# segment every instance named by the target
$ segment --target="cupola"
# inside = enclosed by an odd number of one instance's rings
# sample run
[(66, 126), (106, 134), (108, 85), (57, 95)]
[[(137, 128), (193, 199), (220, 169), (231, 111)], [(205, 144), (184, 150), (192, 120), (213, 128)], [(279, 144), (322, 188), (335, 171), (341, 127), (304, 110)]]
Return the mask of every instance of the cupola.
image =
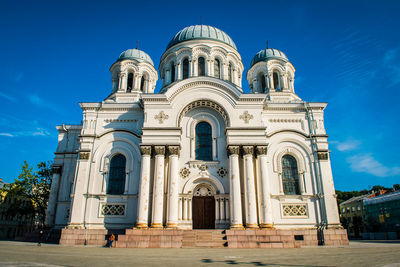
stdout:
[(119, 93), (133, 94), (144, 93), (153, 93), (158, 77), (157, 71), (155, 70), (153, 61), (149, 55), (143, 51), (138, 49), (128, 49), (120, 54), (116, 62), (112, 65), (110, 69), (112, 77), (112, 93), (118, 92)]

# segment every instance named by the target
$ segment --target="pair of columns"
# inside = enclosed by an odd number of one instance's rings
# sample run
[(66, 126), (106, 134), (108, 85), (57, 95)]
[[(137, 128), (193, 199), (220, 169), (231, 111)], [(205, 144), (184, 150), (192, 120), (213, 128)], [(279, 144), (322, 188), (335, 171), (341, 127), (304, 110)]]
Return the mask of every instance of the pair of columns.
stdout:
[[(155, 156), (154, 171), (153, 194), (151, 220), (151, 228), (163, 228), (164, 194), (164, 186), (165, 154), (166, 146), (154, 146), (154, 158)], [(178, 186), (179, 170), (179, 146), (168, 146), (169, 164), (169, 185), (167, 216), (166, 228), (176, 228), (178, 225), (178, 212), (179, 190)], [(148, 228), (148, 221), (150, 201), (149, 202), (150, 190), (150, 181), (151, 177), (150, 166), (152, 151), (152, 146), (141, 146), (142, 159), (138, 206), (138, 216), (136, 228)]]
[[(230, 182), (231, 216), (231, 228), (235, 229), (235, 228), (239, 229), (243, 228), (243, 223), (241, 197), (239, 160), (240, 150), (240, 146), (228, 146)], [(247, 228), (258, 228), (256, 189), (254, 171), (254, 164), (253, 160), (254, 150), (254, 146), (242, 146), (244, 165), (244, 177), (246, 192), (246, 206), (247, 204), (246, 225)], [(261, 193), (261, 205), (260, 228), (270, 228), (273, 226), (272, 219), (272, 214), (270, 194), (270, 188), (268, 180), (267, 157), (267, 146), (256, 146), (256, 150), (260, 168)]]

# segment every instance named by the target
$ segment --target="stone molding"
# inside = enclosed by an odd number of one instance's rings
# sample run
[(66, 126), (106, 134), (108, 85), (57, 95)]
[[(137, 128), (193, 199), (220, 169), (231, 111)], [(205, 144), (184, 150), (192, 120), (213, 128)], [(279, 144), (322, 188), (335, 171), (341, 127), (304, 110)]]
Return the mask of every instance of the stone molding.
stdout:
[(180, 127), (180, 123), (186, 113), (196, 108), (207, 107), (212, 109), (218, 112), (226, 122), (226, 126), (230, 126), (230, 120), (228, 114), (224, 108), (215, 102), (208, 100), (202, 99), (204, 100), (198, 100), (191, 103), (186, 106), (180, 113), (178, 119), (178, 124)]

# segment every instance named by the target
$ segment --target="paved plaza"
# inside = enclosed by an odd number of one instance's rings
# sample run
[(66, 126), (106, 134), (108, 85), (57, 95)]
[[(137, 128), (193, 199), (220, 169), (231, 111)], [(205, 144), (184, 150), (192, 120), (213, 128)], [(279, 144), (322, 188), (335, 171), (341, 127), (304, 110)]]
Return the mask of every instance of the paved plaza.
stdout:
[(353, 241), (348, 247), (320, 247), (289, 249), (229, 249), (225, 248), (217, 249), (126, 249), (76, 246), (74, 247), (44, 244), (40, 246), (34, 243), (0, 241), (0, 266), (130, 266), (227, 266), (231, 265), (244, 266), (400, 266), (400, 242), (373, 241), (369, 242), (361, 241)]

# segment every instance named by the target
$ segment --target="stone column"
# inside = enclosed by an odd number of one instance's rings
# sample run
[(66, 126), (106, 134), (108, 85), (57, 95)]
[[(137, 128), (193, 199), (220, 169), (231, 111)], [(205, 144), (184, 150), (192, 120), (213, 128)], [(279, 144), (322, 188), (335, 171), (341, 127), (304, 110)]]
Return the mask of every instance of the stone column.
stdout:
[(243, 229), (242, 211), (241, 200), (240, 181), (239, 160), (239, 146), (228, 146), (229, 162), (230, 187), (230, 191), (231, 223), (231, 228), (235, 229)]
[(139, 189), (138, 204), (138, 213), (136, 227), (139, 228), (148, 228), (148, 213), (149, 205), (150, 183), (150, 170), (151, 150), (151, 146), (141, 146), (142, 161), (141, 162), (141, 172)]
[(228, 198), (226, 198), (225, 201), (225, 205), (226, 219), (227, 221), (230, 220), (230, 202)]
[(254, 169), (253, 162), (253, 158), (254, 150), (253, 146), (243, 146), (244, 157), (245, 165), (245, 178), (247, 194), (247, 209), (246, 228), (258, 228), (257, 217), (257, 206), (255, 188)]
[(220, 198), (215, 198), (215, 218), (216, 222), (219, 222), (220, 220), (220, 207), (219, 202), (220, 204)]
[(163, 213), (164, 191), (164, 164), (165, 146), (155, 146), (154, 148), (156, 156), (155, 157), (154, 183), (153, 196), (153, 206), (152, 219), (151, 228), (163, 228)]
[(272, 210), (270, 193), (270, 186), (268, 178), (267, 155), (267, 146), (257, 146), (256, 151), (258, 156), (260, 168), (261, 192), (261, 211), (262, 217), (260, 225), (261, 228), (273, 228), (273, 223)]
[(221, 221), (225, 221), (225, 204), (224, 197), (223, 197), (221, 198), (220, 199), (220, 219)]
[(183, 203), (183, 213), (182, 220), (185, 221), (187, 220), (188, 211), (187, 202), (187, 197), (183, 197), (182, 199)]
[(178, 212), (179, 190), (178, 186), (179, 180), (179, 152), (180, 146), (168, 146), (169, 158), (169, 162), (170, 166), (169, 171), (169, 184), (168, 207), (168, 212), (166, 228), (177, 228), (178, 224)]
[(179, 197), (179, 201), (178, 206), (179, 209), (178, 214), (178, 219), (181, 220), (182, 220), (182, 208), (183, 210), (182, 204), (183, 198), (181, 197)]
[(53, 174), (50, 193), (49, 197), (47, 210), (46, 213), (46, 221), (45, 225), (50, 227), (54, 225), (55, 214), (57, 203), (58, 194), (59, 188), (60, 178), (62, 170), (62, 166), (58, 166), (54, 165), (52, 168), (52, 172)]

